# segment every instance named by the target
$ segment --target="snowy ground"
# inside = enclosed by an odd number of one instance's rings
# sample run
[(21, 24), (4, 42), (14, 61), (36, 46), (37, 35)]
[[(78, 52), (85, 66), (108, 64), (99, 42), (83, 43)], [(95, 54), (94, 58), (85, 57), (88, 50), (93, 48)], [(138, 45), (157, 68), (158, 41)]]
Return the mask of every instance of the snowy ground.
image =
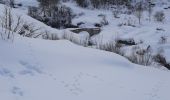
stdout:
[(15, 39), (14, 43), (0, 41), (1, 48), (0, 57), (0, 97), (4, 100), (53, 100), (57, 99), (64, 100), (107, 100), (114, 100), (112, 99), (121, 100), (169, 100), (170, 96), (169, 95), (170, 86), (169, 88), (170, 80), (169, 76), (170, 72), (168, 71), (162, 71), (158, 69), (151, 68), (135, 65), (131, 63), (122, 57), (118, 55), (111, 53), (106, 52), (77, 46), (67, 41), (59, 40), (61, 41), (51, 41), (23, 38), (19, 37)]
[[(57, 100), (55, 99), (64, 100), (169, 100), (170, 98), (169, 91), (170, 93), (170, 72), (150, 67), (146, 67), (133, 64), (123, 57), (116, 54), (75, 45), (75, 44), (65, 40), (54, 41), (38, 39), (27, 38), (16, 36), (13, 43), (0, 40), (0, 97), (4, 100)], [(122, 15), (121, 19), (113, 19), (112, 13), (110, 11), (100, 10), (95, 10), (93, 11), (77, 7), (75, 4), (69, 3), (64, 4), (71, 7), (74, 12), (78, 14), (82, 12), (85, 14), (73, 20), (74, 25), (75, 24), (81, 21), (88, 23), (84, 27), (92, 27), (92, 23), (101, 22), (101, 18), (97, 16), (102, 13), (106, 15), (110, 24), (102, 28), (101, 34), (93, 38), (102, 37), (104, 43), (116, 37), (127, 38), (133, 38), (138, 41), (140, 40), (144, 40), (144, 45), (151, 45), (155, 51), (160, 47), (165, 49), (165, 54), (170, 62), (169, 50), (170, 52), (170, 28), (169, 30), (170, 20), (168, 16), (170, 16), (169, 11), (166, 11), (166, 20), (164, 24), (152, 21), (151, 23), (143, 19), (142, 25), (138, 25), (135, 28), (127, 26), (120, 27), (116, 26), (127, 16)], [(54, 29), (26, 15), (27, 6), (33, 5), (37, 6), (37, 2), (34, 0), (17, 0), (17, 2), (21, 2), (25, 5), (20, 9), (15, 9), (13, 13), (18, 15), (22, 15), (23, 20), (34, 24), (35, 26), (42, 27), (43, 31), (47, 30), (50, 33), (61, 34), (67, 31)], [(166, 44), (158, 44), (161, 35), (167, 36), (168, 40)], [(160, 32), (156, 31), (157, 26), (162, 28), (166, 31)], [(3, 9), (3, 5), (0, 5), (0, 9)], [(163, 9), (158, 7), (158, 10)], [(124, 19), (130, 18), (128, 17)]]

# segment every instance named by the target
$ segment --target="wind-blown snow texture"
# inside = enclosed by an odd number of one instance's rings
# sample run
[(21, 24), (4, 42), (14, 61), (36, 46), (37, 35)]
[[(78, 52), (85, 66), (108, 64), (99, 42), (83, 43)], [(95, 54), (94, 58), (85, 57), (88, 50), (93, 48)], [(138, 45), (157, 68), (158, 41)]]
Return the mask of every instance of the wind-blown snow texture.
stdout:
[[(169, 91), (170, 93), (170, 72), (157, 69), (151, 67), (147, 67), (136, 65), (131, 63), (126, 59), (116, 54), (84, 47), (78, 46), (70, 42), (65, 40), (53, 41), (37, 39), (26, 38), (19, 36), (15, 36), (15, 40), (13, 43), (0, 40), (0, 98), (3, 100), (169, 100), (170, 98)], [(125, 38), (133, 36), (137, 38), (142, 38), (146, 40), (146, 44), (151, 44), (157, 48), (157, 42), (160, 35), (153, 37), (154, 31), (151, 30), (157, 28), (156, 24), (151, 25), (143, 23), (149, 26), (143, 26), (139, 28), (123, 27), (124, 28), (114, 27), (120, 22), (116, 21), (103, 28), (102, 34), (104, 39), (108, 40), (114, 36), (112, 33), (120, 33), (122, 37), (126, 37)], [(62, 35), (62, 30), (53, 29), (47, 26), (42, 23), (35, 20), (25, 14), (27, 6), (33, 5), (37, 6), (35, 0), (18, 0), (16, 1), (24, 3), (24, 7), (21, 9), (15, 9), (14, 12), (22, 15), (24, 20), (31, 22), (34, 22), (35, 25), (40, 26), (49, 31), (53, 33), (61, 33)], [(96, 11), (85, 10), (78, 7), (69, 3), (64, 5), (72, 7), (73, 11), (78, 13), (82, 11), (85, 11), (85, 16), (79, 19), (74, 19), (73, 22), (74, 23), (84, 20), (88, 22), (99, 22), (100, 20), (97, 15), (105, 12), (103, 11), (96, 10)], [(166, 30), (166, 32), (170, 32), (168, 27), (169, 23), (169, 18), (166, 23), (162, 24)], [(167, 48), (167, 55), (169, 50), (169, 43), (164, 45), (158, 45)], [(105, 11), (106, 15), (111, 17), (111, 13)], [(93, 16), (96, 15), (96, 17), (89, 17), (93, 19), (88, 19), (89, 16)], [(146, 37), (153, 36), (152, 40)], [(109, 22), (111, 22), (112, 18), (109, 18)], [(3, 5), (0, 5), (0, 8), (3, 8)], [(125, 32), (127, 35), (122, 34)], [(129, 30), (133, 30), (132, 32)]]

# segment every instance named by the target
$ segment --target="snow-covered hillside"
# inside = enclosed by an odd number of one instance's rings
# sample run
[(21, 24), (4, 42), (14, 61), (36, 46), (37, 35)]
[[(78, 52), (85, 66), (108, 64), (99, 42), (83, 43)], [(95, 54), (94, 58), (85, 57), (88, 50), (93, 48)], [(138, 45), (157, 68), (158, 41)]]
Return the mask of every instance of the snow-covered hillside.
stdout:
[(169, 94), (170, 87), (169, 86), (170, 82), (169, 71), (162, 71), (158, 69), (150, 68), (145, 67), (136, 65), (131, 63), (127, 60), (120, 56), (115, 54), (97, 50), (93, 49), (90, 49), (74, 45), (68, 41), (51, 41), (35, 39), (30, 39), (21, 37), (17, 37), (14, 43), (8, 43), (0, 40), (1, 50), (0, 55), (0, 97), (4, 100), (47, 100), (51, 99), (52, 100), (58, 99), (63, 100), (101, 100), (114, 100), (112, 99), (121, 100), (169, 100), (170, 97)]
[[(14, 22), (17, 22), (16, 17), (21, 15), (23, 23), (32, 23), (35, 28), (40, 28), (39, 33), (55, 34), (61, 40), (47, 40), (40, 38), (30, 38), (21, 36), (14, 32), (14, 41), (10, 41), (0, 40), (0, 98), (3, 100), (170, 100), (169, 91), (170, 93), (170, 71), (165, 68), (153, 68), (156, 66), (144, 66), (131, 63), (128, 59), (115, 53), (94, 49), (95, 46), (84, 47), (80, 45), (74, 44), (72, 38), (76, 38), (76, 42), (84, 42), (89, 35), (86, 31), (81, 34), (77, 34), (69, 31), (71, 29), (55, 29), (27, 15), (27, 10), (29, 6), (38, 6), (38, 2), (35, 0), (16, 0), (17, 3), (22, 3), (21, 7), (12, 9), (12, 14)], [(169, 30), (170, 22), (170, 9), (163, 9), (170, 6), (170, 2), (166, 0), (156, 0), (155, 3), (158, 4), (154, 9), (153, 14), (157, 11), (164, 11), (166, 18), (164, 23), (155, 22), (154, 20), (148, 21), (148, 17), (147, 12), (144, 12), (141, 25), (139, 25), (135, 16), (131, 15), (125, 15), (123, 14), (119, 16), (121, 18), (114, 18), (111, 10), (87, 9), (79, 7), (73, 2), (64, 2), (62, 4), (70, 8), (75, 15), (80, 15), (75, 17), (71, 22), (75, 25), (81, 22), (83, 22), (82, 28), (95, 28), (94, 24), (102, 22), (102, 17), (99, 15), (105, 15), (109, 24), (105, 26), (101, 27), (101, 33), (90, 38), (91, 41), (97, 44), (100, 43), (106, 43), (114, 40), (118, 38), (125, 39), (133, 38), (137, 43), (143, 41), (143, 43), (137, 45), (143, 47), (151, 46), (154, 54), (161, 48), (165, 52), (162, 52), (168, 61), (170, 61), (170, 28)], [(126, 55), (130, 53), (133, 46), (125, 46), (123, 49)], [(4, 9), (4, 5), (0, 3), (0, 16), (3, 16)], [(163, 35), (167, 38), (166, 43), (158, 43)], [(129, 23), (131, 20), (135, 27), (125, 25), (121, 26), (119, 25), (122, 24)], [(0, 27), (0, 35), (4, 32)], [(66, 35), (67, 38), (62, 38)]]
[[(155, 12), (159, 11), (163, 11), (165, 14), (165, 20), (163, 23), (157, 22), (155, 21), (153, 17), (152, 17), (151, 21), (149, 21), (148, 14), (148, 12), (144, 12), (142, 16), (142, 21), (140, 26), (138, 23), (138, 19), (133, 15), (129, 15), (123, 14), (118, 16), (121, 18), (114, 18), (113, 15), (112, 11), (106, 10), (96, 10), (84, 9), (77, 6), (73, 3), (65, 3), (66, 6), (70, 7), (73, 11), (73, 12), (77, 14), (81, 14), (82, 13), (83, 15), (73, 20), (73, 23), (76, 24), (80, 22), (84, 22), (85, 24), (81, 26), (83, 27), (94, 27), (94, 23), (99, 23), (103, 20), (102, 19), (99, 15), (101, 15), (101, 14), (106, 16), (106, 19), (109, 23), (109, 25), (102, 27), (102, 30), (100, 34), (92, 38), (92, 41), (99, 42), (99, 43), (102, 41), (104, 43), (111, 41), (118, 38), (125, 39), (134, 39), (138, 44), (141, 40), (143, 43), (139, 46), (146, 46), (151, 45), (151, 48), (152, 46), (154, 52), (157, 52), (159, 48), (161, 48), (165, 50), (164, 54), (168, 60), (169, 62), (170, 57), (168, 52), (170, 52), (169, 46), (170, 42), (170, 28), (169, 30), (170, 22), (170, 9), (163, 9), (165, 8), (169, 6), (170, 6), (170, 2), (169, 2), (165, 0), (161, 1), (155, 1), (155, 3), (159, 5), (158, 6), (157, 6), (153, 8), (152, 16), (154, 16)], [(165, 44), (159, 44), (159, 42), (161, 39), (161, 37), (166, 37), (167, 41), (167, 43)], [(127, 24), (131, 24), (135, 26), (135, 27), (129, 25)], [(128, 52), (129, 49), (125, 51)], [(157, 30), (157, 29), (161, 29), (162, 30)], [(160, 5), (158, 4), (162, 4), (163, 5)], [(122, 25), (125, 24), (127, 25)]]

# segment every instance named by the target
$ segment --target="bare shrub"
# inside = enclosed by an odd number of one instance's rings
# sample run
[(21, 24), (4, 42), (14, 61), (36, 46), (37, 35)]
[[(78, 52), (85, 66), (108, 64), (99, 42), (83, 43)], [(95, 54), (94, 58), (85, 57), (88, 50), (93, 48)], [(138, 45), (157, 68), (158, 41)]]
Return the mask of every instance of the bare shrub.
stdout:
[(15, 6), (15, 0), (0, 0), (0, 3), (2, 3), (12, 8), (16, 7)]
[(121, 22), (117, 25), (120, 27), (123, 26), (127, 26), (136, 27), (136, 20), (135, 19), (131, 17), (128, 17), (126, 18)]
[(106, 18), (106, 16), (103, 16), (102, 18), (101, 25), (105, 25), (104, 26), (109, 24), (109, 23)]
[(22, 27), (23, 23), (22, 17), (20, 16), (16, 16), (15, 22), (16, 21), (14, 26), (13, 27), (13, 32), (18, 32), (18, 30)]
[(144, 8), (143, 7), (143, 3), (142, 2), (138, 2), (135, 6), (135, 14), (138, 19), (139, 23), (140, 24), (141, 24), (141, 20), (143, 13)]
[(167, 37), (165, 36), (161, 36), (159, 42), (161, 44), (163, 44), (167, 43)]
[(164, 56), (160, 53), (157, 54), (153, 57), (154, 61), (160, 64), (160, 65), (165, 67), (169, 69), (170, 71), (170, 63), (167, 63), (165, 56)]
[(28, 8), (28, 15), (32, 17), (37, 19), (39, 16), (39, 11), (37, 7), (33, 7), (31, 6), (29, 7)]
[(117, 54), (124, 56), (124, 53), (121, 48), (122, 48), (122, 44), (121, 44), (116, 41), (114, 42), (113, 41), (103, 44), (102, 43), (98, 45), (98, 49), (107, 51), (116, 53)]
[(57, 6), (53, 8), (52, 14), (51, 15), (53, 16), (49, 16), (47, 17), (48, 21), (44, 23), (48, 23), (46, 24), (52, 26), (50, 27), (59, 28), (66, 28), (77, 27), (73, 25), (72, 24), (72, 13), (71, 8), (67, 7), (63, 5), (59, 6)]
[(86, 47), (88, 46), (89, 42), (90, 36), (86, 36), (81, 38), (81, 37), (76, 34), (73, 33), (68, 31), (64, 31), (63, 38), (64, 39), (68, 40), (78, 45), (80, 45)]
[(85, 8), (89, 6), (90, 5), (90, 1), (86, 0), (75, 0), (77, 4), (81, 7)]
[(141, 40), (136, 44), (143, 44), (144, 42), (145, 41)]
[(136, 46), (134, 48), (133, 46), (132, 52), (130, 56), (127, 58), (133, 63), (134, 63), (142, 65), (147, 66), (151, 65), (153, 61), (152, 56), (152, 50), (150, 46), (149, 46), (145, 49), (140, 48), (142, 47)]
[(112, 11), (114, 18), (120, 18), (119, 15), (120, 14), (118, 9), (115, 9)]
[(163, 11), (157, 11), (154, 16), (154, 19), (159, 22), (163, 22), (165, 18), (165, 15)]
[(170, 71), (170, 63), (168, 63), (165, 56), (164, 55), (164, 49), (162, 48), (158, 48), (158, 50), (156, 54), (154, 56), (153, 54), (153, 59), (156, 64), (160, 66), (163, 66), (169, 69)]
[(78, 18), (85, 15), (85, 13), (83, 12), (81, 12), (77, 14), (73, 14), (73, 18), (76, 18), (74, 17)]
[(166, 60), (164, 56), (161, 54), (159, 53), (157, 54), (153, 57), (154, 61), (164, 66), (166, 64)]
[(90, 39), (89, 44), (90, 46), (94, 46), (98, 49), (99, 49), (101, 44), (103, 44), (103, 35), (99, 35), (93, 39)]
[(58, 5), (60, 0), (37, 0), (39, 3), (39, 8), (41, 9), (43, 16), (49, 16), (50, 15), (51, 16), (53, 9), (54, 11), (54, 6), (55, 8), (57, 4)]
[(129, 17), (131, 18), (128, 18), (127, 22), (127, 26), (129, 26), (136, 27), (135, 22), (136, 24), (135, 20), (132, 19), (134, 18)]
[(151, 16), (153, 11), (152, 4), (152, 0), (148, 0), (148, 8), (147, 6), (148, 10), (147, 8), (149, 16), (149, 21), (151, 21)]
[(75, 0), (78, 5), (82, 7), (89, 7), (89, 6), (93, 8), (108, 8), (112, 6), (113, 5), (117, 5), (115, 6), (122, 5), (130, 5), (131, 0)]
[(73, 15), (71, 8), (68, 7), (64, 5), (58, 5), (59, 1), (60, 0), (38, 0), (40, 3), (39, 7), (29, 7), (28, 11), (28, 15), (29, 15), (34, 18), (54, 28), (69, 28), (78, 27), (74, 25), (72, 25), (72, 20), (74, 16), (75, 18), (75, 15)]
[(41, 30), (39, 29), (41, 28), (37, 28), (33, 23), (29, 24), (25, 22), (24, 23), (21, 17), (22, 16), (16, 16), (18, 15), (13, 16), (11, 9), (11, 8), (6, 6), (4, 9), (4, 13), (1, 17), (0, 15), (0, 23), (1, 31), (0, 35), (2, 40), (12, 40), (13, 42), (14, 38), (14, 33), (17, 33), (23, 36), (27, 37), (31, 37), (36, 38), (40, 36), (41, 35), (43, 34), (37, 31)]
[(1, 38), (3, 40), (13, 40), (14, 39), (14, 35), (13, 26), (14, 22), (13, 17), (11, 12), (11, 8), (10, 8), (6, 6), (4, 9), (4, 14), (1, 16), (0, 17), (1, 33), (0, 32)]
[(42, 38), (48, 40), (60, 40), (59, 36), (57, 34), (53, 34), (47, 31), (44, 32), (46, 33), (42, 35)]
[(19, 30), (18, 33), (19, 34), (25, 37), (29, 37), (36, 38), (40, 36), (41, 35), (43, 34), (40, 32), (38, 32), (41, 28), (34, 26), (34, 24), (32, 23), (27, 23), (25, 22)]

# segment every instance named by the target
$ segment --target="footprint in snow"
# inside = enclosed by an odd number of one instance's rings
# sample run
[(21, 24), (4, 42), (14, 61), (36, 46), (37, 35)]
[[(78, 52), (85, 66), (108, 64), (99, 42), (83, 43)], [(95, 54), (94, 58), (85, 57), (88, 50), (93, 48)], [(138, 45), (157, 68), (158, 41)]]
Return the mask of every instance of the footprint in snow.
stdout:
[(12, 88), (11, 92), (15, 95), (19, 96), (23, 96), (23, 92), (19, 87), (16, 86), (12, 87)]
[(11, 77), (9, 78), (14, 78), (14, 76), (11, 72), (11, 71), (6, 68), (0, 68), (0, 76)]
[(89, 77), (93, 78), (99, 81), (104, 81), (104, 80), (96, 75), (91, 75), (93, 74), (86, 73), (85, 75)]
[(24, 75), (25, 74), (29, 74), (33, 75), (33, 74), (37, 73), (41, 74), (42, 72), (40, 69), (39, 65), (36, 65), (28, 63), (24, 61), (20, 61), (19, 63), (24, 67), (25, 67), (25, 70), (24, 70), (19, 73)]
[(68, 83), (64, 81), (60, 82), (64, 85), (62, 86), (67, 89), (71, 94), (76, 95), (80, 95), (83, 91), (80, 86), (80, 83), (78, 81), (74, 81), (70, 83)]
[(34, 76), (34, 73), (30, 70), (23, 70), (18, 73), (21, 75), (29, 75)]
[(154, 86), (151, 91), (152, 92), (145, 94), (149, 96), (150, 100), (154, 100), (152, 99), (156, 100), (160, 100), (161, 97), (159, 95), (159, 91), (161, 88), (163, 84), (163, 82), (159, 81), (159, 83), (158, 81), (156, 85), (154, 85)]

